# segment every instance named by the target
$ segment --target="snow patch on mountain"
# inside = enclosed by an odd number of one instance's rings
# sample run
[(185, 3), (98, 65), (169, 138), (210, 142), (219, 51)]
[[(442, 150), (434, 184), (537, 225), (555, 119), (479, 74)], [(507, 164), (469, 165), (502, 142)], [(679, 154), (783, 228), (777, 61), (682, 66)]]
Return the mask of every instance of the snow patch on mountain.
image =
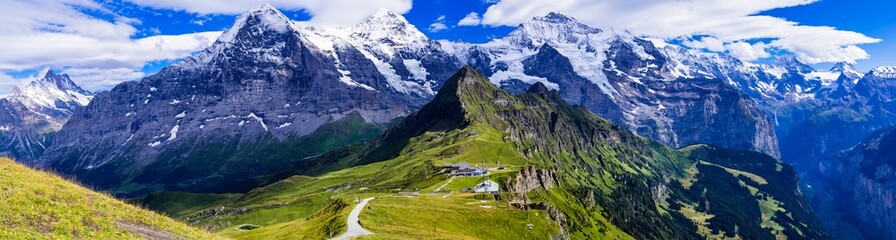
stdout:
[(169, 138), (165, 141), (168, 142), (169, 142), (177, 138), (177, 134), (179, 130), (179, 125), (175, 125), (169, 132)]
[(882, 78), (896, 78), (896, 66), (879, 66), (881, 67), (876, 67), (869, 72), (874, 76)]
[(249, 18), (256, 17), (261, 21), (260, 26), (280, 32), (285, 32), (289, 31), (291, 24), (289, 18), (284, 15), (278, 10), (269, 4), (265, 4), (258, 7), (251, 9), (246, 13), (243, 14), (238, 17), (234, 25), (228, 30), (221, 35), (218, 39), (219, 42), (231, 42), (245, 25)]
[[(265, 131), (269, 131), (269, 130), (267, 126), (264, 122), (264, 120), (256, 115), (254, 114), (256, 113), (250, 113), (247, 117), (251, 118), (257, 121)], [(240, 125), (242, 126), (242, 122)]]

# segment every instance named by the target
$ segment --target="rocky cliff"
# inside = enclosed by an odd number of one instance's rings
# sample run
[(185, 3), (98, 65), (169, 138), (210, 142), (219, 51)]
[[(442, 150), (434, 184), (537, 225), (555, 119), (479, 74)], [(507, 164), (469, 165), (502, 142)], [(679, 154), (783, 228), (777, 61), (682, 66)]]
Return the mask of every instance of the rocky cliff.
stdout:
[(896, 239), (896, 170), (896, 155), (892, 150), (896, 145), (896, 129), (890, 129), (873, 135), (861, 143), (829, 160), (818, 163), (818, 170), (824, 177), (826, 195), (833, 205), (822, 210), (836, 212), (831, 216), (839, 216), (831, 221), (841, 238), (855, 238), (860, 236), (849, 235), (848, 227), (837, 226), (837, 222), (857, 228), (864, 239)]

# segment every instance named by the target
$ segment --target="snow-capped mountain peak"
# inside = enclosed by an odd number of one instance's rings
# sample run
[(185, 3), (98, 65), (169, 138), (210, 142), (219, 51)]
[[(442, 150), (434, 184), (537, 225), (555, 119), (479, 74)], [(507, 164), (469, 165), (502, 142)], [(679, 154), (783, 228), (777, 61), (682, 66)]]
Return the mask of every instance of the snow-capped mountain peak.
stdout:
[(8, 98), (10, 101), (19, 102), (28, 108), (33, 110), (41, 108), (59, 108), (61, 103), (62, 105), (71, 104), (76, 104), (82, 106), (86, 106), (92, 98), (91, 93), (78, 86), (71, 80), (67, 74), (58, 75), (51, 70), (45, 74), (44, 78), (33, 81), (27, 85), (15, 87)]
[(546, 15), (542, 17), (535, 17), (537, 18), (544, 21), (555, 22), (559, 23), (572, 22), (577, 22), (577, 20), (567, 15), (561, 13), (555, 12), (551, 12)]
[(291, 20), (278, 10), (269, 4), (265, 4), (254, 8), (239, 16), (232, 27), (223, 33), (218, 39), (219, 42), (230, 42), (234, 40), (241, 30), (245, 29), (260, 28), (274, 30), (278, 32), (288, 32), (291, 28)]
[(873, 74), (871, 75), (874, 76), (882, 78), (896, 78), (896, 66), (879, 66), (881, 67), (876, 67), (871, 70), (869, 74)]
[(855, 71), (856, 71), (853, 65), (849, 63), (845, 62), (839, 62), (835, 64), (834, 64), (830, 70), (832, 72)]
[(775, 62), (775, 65), (782, 67), (789, 71), (792, 71), (798, 73), (809, 73), (815, 71), (812, 67), (805, 64), (798, 60), (795, 56), (789, 55), (786, 56), (778, 57)]
[(574, 18), (556, 12), (552, 12), (544, 16), (539, 16), (519, 25), (517, 29), (511, 33), (505, 38), (516, 44), (521, 44), (534, 46), (538, 46), (546, 42), (560, 42), (575, 43), (587, 39), (589, 35), (601, 34), (602, 30), (588, 26), (579, 22)]
[(53, 70), (48, 70), (48, 71), (43, 78), (30, 83), (30, 85), (50, 84), (55, 86), (57, 89), (68, 90), (77, 92), (85, 94), (89, 94), (89, 92), (83, 89), (71, 80), (68, 74), (56, 74)]
[(863, 74), (854, 68), (852, 64), (845, 62), (838, 62), (830, 69), (830, 73), (839, 74), (838, 78), (839, 77), (844, 77), (852, 81), (856, 81), (861, 78)]
[(386, 9), (381, 8), (363, 22), (351, 28), (351, 37), (365, 40), (382, 42), (387, 41), (396, 45), (406, 45), (418, 42), (428, 41), (427, 37), (412, 24), (409, 23), (403, 16), (390, 11)]
[(280, 63), (290, 56), (285, 51), (287, 39), (295, 39), (299, 34), (299, 30), (289, 18), (271, 5), (265, 4), (249, 10), (238, 17), (231, 28), (225, 31), (212, 46), (191, 57), (186, 58), (171, 66), (186, 69), (193, 69), (206, 66), (217, 60), (223, 61), (229, 59), (238, 58), (249, 59), (260, 62)]

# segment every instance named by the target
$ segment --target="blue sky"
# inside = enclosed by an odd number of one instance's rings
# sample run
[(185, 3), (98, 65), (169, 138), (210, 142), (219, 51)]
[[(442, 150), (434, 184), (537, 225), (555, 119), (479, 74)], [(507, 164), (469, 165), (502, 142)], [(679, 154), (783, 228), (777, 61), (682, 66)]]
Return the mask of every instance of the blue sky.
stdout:
[(892, 11), (896, 9), (896, 1), (882, 0), (861, 1), (849, 0), (825, 0), (813, 4), (772, 10), (764, 12), (767, 14), (810, 25), (817, 25), (832, 26), (842, 29), (859, 32), (882, 40), (881, 42), (862, 45), (861, 47), (870, 53), (870, 59), (858, 61), (856, 67), (864, 71), (877, 66), (896, 65), (896, 14)]
[[(748, 61), (763, 62), (780, 53), (792, 54), (820, 69), (826, 69), (836, 60), (856, 61), (858, 69), (865, 71), (875, 66), (896, 64), (896, 16), (890, 12), (896, 8), (894, 1), (800, 0), (756, 0), (749, 2), (731, 1), (693, 0), (686, 4), (664, 0), (644, 0), (634, 4), (625, 0), (555, 0), (547, 1), (515, 0), (289, 0), (199, 1), (165, 0), (10, 0), (0, 13), (0, 49), (14, 54), (0, 54), (0, 92), (6, 92), (11, 86), (33, 78), (50, 68), (70, 73), (76, 81), (91, 90), (106, 89), (122, 81), (138, 79), (155, 72), (180, 58), (208, 45), (215, 37), (208, 31), (221, 31), (229, 28), (238, 14), (261, 3), (269, 2), (294, 20), (326, 25), (351, 25), (382, 6), (402, 14), (430, 38), (480, 43), (506, 35), (516, 24), (551, 11), (565, 12), (594, 27), (632, 30), (635, 34), (684, 42), (689, 46), (709, 51), (724, 52)], [(476, 15), (464, 24), (458, 22), (469, 15)]]

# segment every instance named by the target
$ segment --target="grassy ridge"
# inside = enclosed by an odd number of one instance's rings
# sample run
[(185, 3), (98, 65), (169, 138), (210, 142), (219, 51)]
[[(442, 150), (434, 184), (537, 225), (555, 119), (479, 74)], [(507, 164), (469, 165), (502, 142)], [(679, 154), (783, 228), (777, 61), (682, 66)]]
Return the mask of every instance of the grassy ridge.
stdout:
[(166, 217), (122, 202), (103, 194), (97, 193), (62, 179), (51, 174), (30, 169), (7, 158), (0, 158), (0, 213), (0, 239), (131, 239), (143, 237), (173, 237), (193, 239), (216, 239), (220, 237), (195, 229)]

